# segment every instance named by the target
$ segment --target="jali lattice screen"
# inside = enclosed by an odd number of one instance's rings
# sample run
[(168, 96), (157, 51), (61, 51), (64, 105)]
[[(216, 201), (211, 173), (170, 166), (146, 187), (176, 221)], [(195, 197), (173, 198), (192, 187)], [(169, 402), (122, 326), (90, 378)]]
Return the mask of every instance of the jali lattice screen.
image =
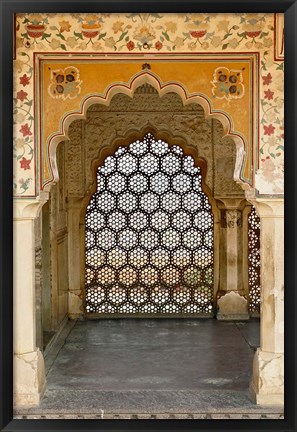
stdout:
[(255, 207), (253, 206), (248, 218), (248, 269), (249, 291), (249, 310), (251, 314), (260, 314), (261, 295), (260, 274), (260, 267), (261, 263), (260, 258), (260, 219), (256, 213)]
[(157, 140), (149, 132), (142, 140), (138, 140), (126, 147), (119, 147), (114, 155), (106, 158), (103, 166), (99, 167), (97, 173), (97, 191), (92, 197), (87, 208), (85, 222), (86, 235), (85, 240), (86, 252), (85, 261), (86, 309), (88, 313), (141, 316), (176, 315), (211, 314), (213, 310), (213, 216), (208, 198), (202, 189), (202, 180), (200, 168), (195, 166), (193, 157), (184, 154), (179, 146), (169, 146), (165, 141)]

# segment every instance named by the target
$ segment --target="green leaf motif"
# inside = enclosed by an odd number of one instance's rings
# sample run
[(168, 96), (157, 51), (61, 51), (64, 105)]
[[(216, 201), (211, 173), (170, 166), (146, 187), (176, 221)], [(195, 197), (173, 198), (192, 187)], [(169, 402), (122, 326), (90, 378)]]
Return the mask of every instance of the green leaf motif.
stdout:
[(48, 38), (51, 37), (51, 34), (43, 33), (43, 34), (41, 39), (43, 40)]
[(232, 35), (232, 33), (228, 33), (224, 35), (223, 40), (227, 39), (228, 37)]
[(83, 39), (83, 37), (81, 33), (75, 32), (74, 31), (74, 35), (79, 38), (82, 39)]
[(164, 31), (163, 30), (162, 34), (165, 38), (168, 42), (170, 39), (168, 34)]
[(67, 49), (65, 45), (63, 44), (61, 44), (61, 48), (66, 51), (67, 51)]
[(224, 50), (228, 47), (228, 43), (224, 44), (223, 43), (222, 49)]
[(262, 60), (261, 63), (263, 70), (266, 71), (267, 70), (265, 62)]
[(66, 40), (64, 36), (60, 33), (57, 33), (56, 36), (61, 38), (61, 39), (65, 41)]
[(284, 70), (284, 62), (283, 62), (279, 64), (276, 69), (279, 70), (285, 71)]
[(123, 33), (122, 34), (119, 39), (118, 41), (120, 41), (124, 39), (124, 38), (128, 33), (128, 31), (127, 31)]
[(105, 32), (106, 33), (101, 33), (98, 38), (98, 40), (99, 40), (105, 37), (107, 33)]

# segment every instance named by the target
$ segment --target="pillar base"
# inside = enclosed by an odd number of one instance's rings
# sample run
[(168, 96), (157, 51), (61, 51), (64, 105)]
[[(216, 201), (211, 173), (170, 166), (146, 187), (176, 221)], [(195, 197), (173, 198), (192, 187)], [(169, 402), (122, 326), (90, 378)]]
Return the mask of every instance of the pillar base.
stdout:
[(68, 296), (68, 312), (69, 310), (68, 317), (71, 319), (82, 319), (84, 316), (84, 312), (82, 296), (81, 290), (77, 290), (73, 291), (69, 291)]
[(219, 320), (233, 321), (234, 320), (248, 320), (249, 318), (248, 308), (247, 304), (247, 300), (237, 292), (231, 291), (220, 297), (217, 303), (219, 309), (216, 318)]
[(284, 354), (278, 353), (265, 352), (258, 348), (255, 354), (253, 364), (253, 376), (250, 384), (249, 391), (251, 399), (257, 404), (264, 405), (284, 406)]
[(37, 347), (36, 351), (23, 354), (14, 354), (14, 404), (16, 407), (23, 406), (33, 406), (39, 404), (45, 392), (45, 371), (43, 355)]

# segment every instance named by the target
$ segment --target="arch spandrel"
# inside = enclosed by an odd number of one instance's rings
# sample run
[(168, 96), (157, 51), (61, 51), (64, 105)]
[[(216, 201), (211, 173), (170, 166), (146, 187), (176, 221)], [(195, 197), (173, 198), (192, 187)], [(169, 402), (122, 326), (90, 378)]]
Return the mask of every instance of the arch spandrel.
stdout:
[[(113, 96), (118, 93), (122, 93), (132, 97), (136, 88), (143, 84), (149, 84), (157, 90), (160, 96), (170, 92), (175, 92), (180, 96), (184, 105), (196, 103), (202, 106), (206, 117), (219, 119), (223, 126), (224, 134), (233, 138), (237, 148), (236, 163), (234, 174), (234, 179), (240, 183), (244, 189), (248, 189), (252, 184), (252, 150), (253, 132), (249, 116), (241, 116), (242, 110), (251, 103), (252, 93), (246, 90), (242, 98), (232, 100), (218, 99), (213, 93), (213, 84), (205, 78), (193, 81), (193, 67), (203, 67), (203, 63), (189, 63), (189, 70), (183, 66), (183, 70), (172, 74), (173, 66), (172, 62), (164, 63), (151, 62), (151, 68), (158, 70), (158, 74), (150, 69), (145, 69), (127, 78), (126, 82), (113, 81), (111, 72), (109, 79), (109, 84), (103, 89), (108, 80), (98, 83), (97, 89), (103, 91), (88, 93), (89, 85), (76, 98), (61, 100), (51, 98), (48, 90), (43, 92), (48, 103), (43, 106), (51, 106), (51, 110), (43, 119), (49, 123), (43, 127), (44, 138), (43, 142), (45, 147), (40, 149), (41, 159), (41, 168), (40, 189), (47, 189), (49, 184), (58, 179), (58, 175), (55, 164), (55, 151), (58, 143), (68, 138), (68, 128), (72, 121), (85, 117), (88, 109), (91, 105), (98, 103), (108, 106)], [(88, 78), (83, 80), (84, 76), (82, 72), (79, 76), (81, 81), (80, 85), (82, 90)], [(141, 62), (133, 64), (134, 69), (143, 67), (145, 65)], [(249, 60), (252, 64), (251, 55), (246, 62), (247, 70), (246, 75), (250, 69)], [(211, 64), (212, 72), (218, 64), (217, 60)], [(126, 74), (131, 72), (131, 67), (126, 71), (122, 68)], [(171, 75), (180, 80), (171, 80)], [(195, 73), (199, 77), (199, 68)], [(50, 115), (54, 109), (56, 115)], [(164, 64), (168, 66), (163, 72)], [(115, 76), (120, 72), (117, 70)], [(214, 78), (212, 73), (210, 78)]]

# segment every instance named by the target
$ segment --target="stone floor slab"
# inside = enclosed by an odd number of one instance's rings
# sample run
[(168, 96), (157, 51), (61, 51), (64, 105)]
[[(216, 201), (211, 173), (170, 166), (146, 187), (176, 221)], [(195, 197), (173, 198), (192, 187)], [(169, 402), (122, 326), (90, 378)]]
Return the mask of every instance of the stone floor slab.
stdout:
[(177, 416), (212, 418), (217, 415), (233, 416), (270, 415), (279, 416), (283, 414), (279, 407), (259, 407), (251, 402), (247, 391), (251, 374), (251, 369), (254, 350), (259, 343), (259, 324), (257, 320), (242, 323), (224, 322), (213, 319), (204, 320), (190, 319), (178, 320), (174, 319), (144, 320), (128, 320), (104, 320), (71, 322), (63, 331), (60, 338), (46, 357), (47, 375), (47, 389), (44, 398), (39, 407), (17, 409), (14, 415), (30, 418), (61, 416), (80, 418), (111, 418), (125, 416), (129, 418), (144, 418)]

